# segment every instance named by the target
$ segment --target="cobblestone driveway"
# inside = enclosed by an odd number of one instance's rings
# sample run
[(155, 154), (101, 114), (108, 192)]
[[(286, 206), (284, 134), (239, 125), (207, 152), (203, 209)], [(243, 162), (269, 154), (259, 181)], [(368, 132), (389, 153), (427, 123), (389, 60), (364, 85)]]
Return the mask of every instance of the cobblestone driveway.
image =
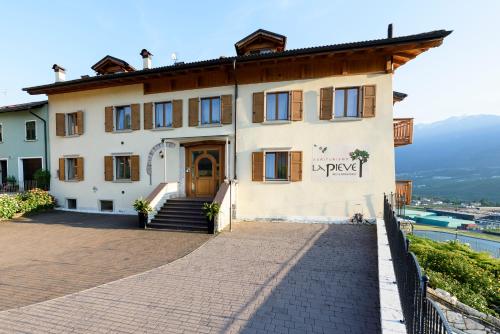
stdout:
[(67, 333), (236, 333), (376, 333), (380, 332), (375, 226), (271, 223), (242, 223), (236, 225), (232, 233), (224, 233), (185, 257), (151, 271), (68, 296), (19, 309), (0, 312), (0, 332)]
[(12, 308), (31, 304), (76, 292), (161, 266), (189, 253), (210, 238), (207, 234), (171, 233), (160, 231), (148, 231), (137, 229), (137, 217), (72, 213), (57, 211), (34, 216), (30, 219), (23, 219), (19, 222), (0, 222), (0, 311)]

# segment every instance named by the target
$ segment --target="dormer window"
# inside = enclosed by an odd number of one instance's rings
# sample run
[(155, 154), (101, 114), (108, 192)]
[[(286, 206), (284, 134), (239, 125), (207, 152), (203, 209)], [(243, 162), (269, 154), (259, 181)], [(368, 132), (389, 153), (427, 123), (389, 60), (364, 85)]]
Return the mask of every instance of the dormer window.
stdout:
[(286, 36), (285, 36), (268, 31), (266, 30), (260, 29), (244, 38), (235, 44), (236, 51), (238, 56), (246, 55), (261, 54), (266, 54), (276, 52), (280, 52), (285, 50), (286, 42)]
[(91, 67), (99, 75), (111, 74), (127, 72), (132, 72), (136, 69), (123, 60), (118, 58), (107, 55)]

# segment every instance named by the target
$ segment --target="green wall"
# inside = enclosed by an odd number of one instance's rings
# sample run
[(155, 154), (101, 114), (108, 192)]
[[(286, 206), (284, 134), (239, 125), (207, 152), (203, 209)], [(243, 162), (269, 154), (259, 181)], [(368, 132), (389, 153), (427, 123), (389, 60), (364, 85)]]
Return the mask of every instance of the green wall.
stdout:
[[(20, 157), (43, 157), (43, 162), (42, 167), (45, 167), (44, 132), (44, 125), (42, 121), (30, 113), (29, 110), (24, 110), (20, 111), (0, 112), (0, 124), (2, 124), (2, 134), (3, 140), (0, 144), (0, 159), (7, 159), (7, 164), (8, 176), (14, 176), (19, 182), (19, 177), (18, 172), (19, 168), (18, 163)], [(36, 141), (25, 141), (25, 121), (36, 120)], [(32, 112), (46, 120), (48, 120), (48, 104), (41, 107), (32, 109)], [(50, 154), (49, 156), (47, 163), (50, 164)], [(47, 121), (47, 127), (50, 126)], [(49, 151), (49, 143), (47, 148)]]

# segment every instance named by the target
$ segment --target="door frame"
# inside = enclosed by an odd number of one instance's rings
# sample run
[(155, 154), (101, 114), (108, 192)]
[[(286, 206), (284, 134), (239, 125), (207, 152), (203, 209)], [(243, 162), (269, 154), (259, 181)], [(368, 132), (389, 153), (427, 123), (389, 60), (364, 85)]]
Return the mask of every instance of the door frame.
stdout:
[(41, 159), (41, 165), (43, 170), (44, 163), (44, 159), (43, 156), (29, 156), (27, 157), (18, 157), (18, 180), (17, 180), (20, 187), (21, 187), (22, 184), (24, 188), (24, 171), (23, 160), (26, 159)]
[(220, 159), (219, 164), (219, 184), (216, 184), (216, 193), (219, 186), (224, 182), (225, 172), (225, 147), (226, 141), (221, 141), (212, 140), (208, 141), (194, 142), (180, 144), (185, 147), (185, 186), (186, 196), (189, 197), (196, 198), (196, 194), (191, 189), (192, 177), (191, 175), (196, 171), (191, 171), (192, 160), (191, 162), (192, 151), (204, 150), (213, 149), (219, 150), (219, 155)]
[[(0, 158), (0, 162), (3, 161), (5, 161), (6, 162), (5, 167), (6, 167), (6, 171), (5, 176), (6, 174), (6, 179), (7, 179), (9, 175), (8, 174), (8, 167), (9, 161), (8, 163), (8, 158)], [(3, 178), (0, 172), (0, 185), (6, 183), (6, 180), (3, 180)]]

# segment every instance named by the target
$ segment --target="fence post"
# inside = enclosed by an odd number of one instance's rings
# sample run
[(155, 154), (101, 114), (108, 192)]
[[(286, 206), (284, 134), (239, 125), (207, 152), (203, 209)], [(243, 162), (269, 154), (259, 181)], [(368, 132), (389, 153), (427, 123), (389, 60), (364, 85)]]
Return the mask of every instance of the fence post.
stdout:
[(421, 307), (421, 311), (420, 328), (420, 332), (421, 334), (425, 334), (425, 326), (427, 322), (427, 296), (426, 298), (427, 293), (428, 279), (427, 275), (422, 276), (422, 299), (421, 303), (422, 303)]

